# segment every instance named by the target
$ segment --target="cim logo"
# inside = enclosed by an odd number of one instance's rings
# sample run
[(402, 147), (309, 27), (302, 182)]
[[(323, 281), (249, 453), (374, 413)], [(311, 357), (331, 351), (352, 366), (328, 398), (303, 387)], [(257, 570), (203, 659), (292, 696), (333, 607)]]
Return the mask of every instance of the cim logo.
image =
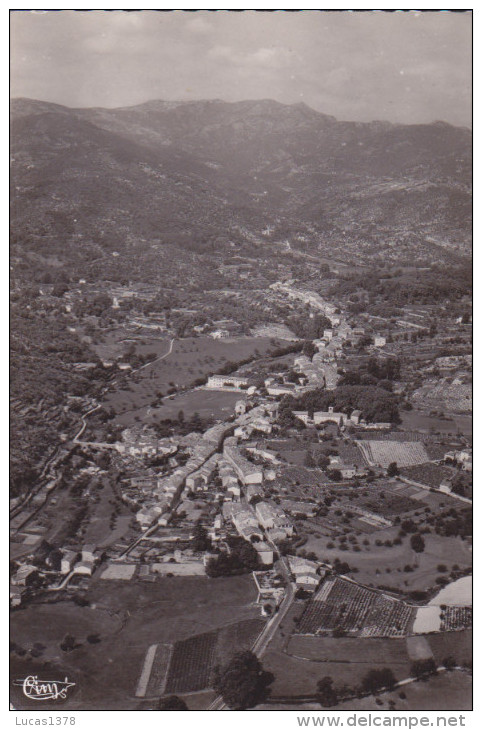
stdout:
[(40, 681), (36, 675), (31, 675), (22, 680), (14, 680), (13, 684), (22, 688), (24, 695), (28, 698), (35, 701), (55, 701), (60, 699), (65, 700), (69, 689), (75, 686), (75, 682), (69, 682), (67, 677), (62, 681), (58, 681), (44, 680)]

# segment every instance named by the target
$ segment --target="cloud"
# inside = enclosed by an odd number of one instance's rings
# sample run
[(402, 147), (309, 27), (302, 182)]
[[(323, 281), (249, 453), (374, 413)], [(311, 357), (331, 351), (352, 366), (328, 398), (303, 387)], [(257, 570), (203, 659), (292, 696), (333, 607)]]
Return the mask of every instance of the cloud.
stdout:
[(292, 104), (302, 96), (307, 105), (339, 118), (363, 121), (378, 119), (419, 123), (440, 119), (457, 124), (471, 124), (471, 13), (413, 13), (304, 11), (299, 13), (246, 11), (241, 13), (175, 10), (167, 13), (151, 11), (50, 11), (39, 14), (16, 11), (11, 12), (12, 95), (29, 96), (72, 106), (124, 106), (151, 99), (220, 98), (229, 101), (270, 98)]
[(214, 27), (206, 19), (203, 15), (197, 15), (194, 19), (187, 22), (186, 27), (188, 31), (194, 34), (199, 35), (204, 35), (210, 33)]

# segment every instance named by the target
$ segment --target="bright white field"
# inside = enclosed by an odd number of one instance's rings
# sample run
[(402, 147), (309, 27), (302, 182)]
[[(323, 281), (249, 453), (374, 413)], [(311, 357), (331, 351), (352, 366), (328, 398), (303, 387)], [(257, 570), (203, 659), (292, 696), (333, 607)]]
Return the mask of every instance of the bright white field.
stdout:
[(438, 606), (442, 605), (453, 606), (472, 606), (472, 576), (466, 576), (447, 585), (429, 602), (429, 606)]
[(413, 627), (414, 634), (423, 633), (421, 634), (440, 630), (440, 609), (438, 605), (428, 605), (430, 606), (425, 606), (418, 609)]

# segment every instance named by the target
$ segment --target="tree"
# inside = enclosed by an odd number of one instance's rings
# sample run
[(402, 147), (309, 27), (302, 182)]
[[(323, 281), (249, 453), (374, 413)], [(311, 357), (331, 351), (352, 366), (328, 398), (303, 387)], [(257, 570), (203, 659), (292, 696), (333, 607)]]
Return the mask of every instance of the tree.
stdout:
[(209, 549), (211, 545), (208, 535), (207, 530), (199, 523), (194, 526), (192, 536), (192, 549), (198, 552), (203, 552)]
[(372, 693), (385, 688), (392, 689), (396, 683), (396, 680), (391, 669), (389, 668), (384, 668), (380, 669), (373, 669), (367, 672), (363, 678), (361, 684), (361, 691)]
[(391, 462), (388, 467), (387, 470), (387, 476), (392, 477), (399, 475), (399, 470), (397, 464), (397, 462)]
[(264, 670), (261, 663), (254, 653), (250, 651), (244, 651), (235, 654), (226, 666), (215, 668), (213, 688), (222, 696), (225, 703), (233, 710), (242, 710), (256, 705), (265, 700), (269, 692), (269, 686), (274, 680), (274, 675)]
[(333, 679), (329, 676), (325, 676), (317, 682), (317, 699), (321, 706), (326, 707), (330, 707), (335, 706), (338, 702), (338, 692), (333, 686)]
[(425, 547), (425, 542), (423, 538), (419, 533), (416, 533), (411, 536), (410, 541), (411, 548), (416, 552), (419, 553), (423, 552)]
[(435, 674), (437, 671), (437, 667), (435, 662), (433, 658), (427, 659), (421, 659), (414, 662), (411, 666), (410, 671), (410, 675), (414, 677), (419, 678), (426, 677)]
[(157, 706), (157, 710), (164, 711), (188, 711), (188, 708), (186, 704), (182, 699), (175, 695), (160, 698)]
[(452, 671), (457, 665), (456, 659), (452, 656), (446, 656), (442, 661), (443, 666), (444, 666), (447, 671)]

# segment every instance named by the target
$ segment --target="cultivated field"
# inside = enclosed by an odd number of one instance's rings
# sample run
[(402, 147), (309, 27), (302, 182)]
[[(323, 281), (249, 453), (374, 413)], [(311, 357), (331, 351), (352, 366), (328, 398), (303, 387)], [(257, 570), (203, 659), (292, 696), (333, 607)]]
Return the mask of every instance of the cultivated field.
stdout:
[[(17, 657), (21, 677), (34, 672), (40, 663), (51, 658), (56, 668), (56, 676), (74, 676), (79, 684), (79, 690), (65, 706), (71, 709), (135, 709), (138, 705), (135, 695), (147, 648), (154, 644), (180, 641), (194, 635), (215, 630), (227, 624), (252, 618), (259, 619), (259, 606), (255, 605), (256, 592), (250, 575), (212, 580), (200, 577), (188, 578), (161, 578), (152, 583), (136, 581), (111, 581), (93, 578), (85, 595), (90, 604), (83, 607), (67, 602), (40, 606), (36, 604), (12, 613), (11, 633), (17, 643), (28, 651), (35, 641), (47, 646), (41, 658), (35, 659), (29, 653)], [(73, 634), (81, 645), (70, 652), (63, 652), (59, 646), (66, 634)], [(85, 638), (91, 634), (98, 634), (99, 643), (90, 643)]]
[[(458, 672), (444, 672), (425, 681), (414, 682), (392, 692), (382, 693), (379, 698), (383, 704), (377, 703), (374, 696), (360, 699), (356, 699), (341, 703), (335, 710), (348, 711), (385, 711), (389, 709), (389, 701), (392, 700), (395, 704), (394, 708), (397, 712), (404, 711), (463, 711), (472, 709), (472, 678), (468, 673)], [(405, 698), (401, 699), (399, 694), (403, 691)]]
[(255, 618), (229, 625), (215, 631), (197, 635), (178, 642), (174, 646), (167, 673), (167, 680), (165, 684), (165, 694), (199, 691), (210, 686), (212, 679), (212, 673), (215, 666), (226, 662), (235, 652), (250, 648), (266, 623), (261, 618)]
[[(424, 535), (425, 549), (423, 553), (417, 554), (411, 550), (408, 538), (404, 538), (402, 544), (385, 547), (383, 543), (387, 539), (392, 540), (398, 535), (398, 528), (388, 528), (369, 536), (370, 546), (361, 545), (360, 553), (351, 550), (343, 551), (337, 547), (327, 548), (327, 544), (331, 541), (329, 537), (315, 537), (310, 535), (307, 542), (303, 547), (308, 551), (314, 551), (320, 558), (332, 563), (337, 559), (347, 561), (352, 568), (356, 568), (358, 572), (353, 576), (358, 581), (369, 586), (385, 586), (405, 591), (433, 589), (435, 579), (439, 574), (436, 566), (442, 562), (450, 566), (456, 563), (463, 569), (472, 566), (472, 555), (469, 545), (457, 537), (442, 537), (435, 535)], [(410, 573), (405, 571), (405, 565), (412, 565)], [(374, 544), (376, 538), (381, 540), (382, 545), (378, 546)]]
[(186, 419), (190, 418), (197, 412), (201, 418), (206, 418), (225, 419), (234, 414), (234, 408), (237, 401), (246, 399), (244, 392), (220, 391), (212, 391), (204, 390), (194, 390), (187, 393), (180, 394), (172, 398), (164, 399), (163, 405), (157, 409), (153, 410), (146, 419), (147, 422), (154, 420), (173, 419), (177, 418), (179, 411), (182, 410)]
[[(293, 656), (307, 659), (316, 662), (326, 662), (330, 664), (334, 662), (348, 662), (362, 665), (368, 663), (372, 664), (378, 662), (382, 655), (387, 665), (406, 664), (409, 659), (406, 648), (406, 639), (368, 638), (359, 639), (355, 638), (334, 638), (327, 636), (304, 636), (297, 634), (293, 634), (288, 643), (286, 651)], [(330, 667), (326, 666), (327, 674), (330, 674)]]
[(410, 466), (423, 463), (429, 461), (429, 457), (422, 442), (417, 441), (409, 442), (365, 440), (360, 442), (360, 447), (368, 463), (372, 465), (378, 465), (384, 468), (388, 467), (390, 463), (395, 462), (399, 467)]
[(323, 583), (321, 587), (306, 606), (298, 628), (298, 633), (316, 635), (325, 634), (329, 635), (336, 629), (342, 630), (353, 636), (374, 637), (401, 637), (408, 633), (414, 613), (412, 608), (404, 603), (341, 578), (329, 577)]
[(470, 416), (456, 415), (446, 419), (442, 419), (437, 417), (428, 415), (427, 412), (415, 410), (409, 411), (402, 411), (401, 415), (402, 419), (402, 427), (408, 430), (420, 430), (429, 433), (436, 433), (456, 435), (459, 431), (466, 435), (472, 435), (472, 420)]

